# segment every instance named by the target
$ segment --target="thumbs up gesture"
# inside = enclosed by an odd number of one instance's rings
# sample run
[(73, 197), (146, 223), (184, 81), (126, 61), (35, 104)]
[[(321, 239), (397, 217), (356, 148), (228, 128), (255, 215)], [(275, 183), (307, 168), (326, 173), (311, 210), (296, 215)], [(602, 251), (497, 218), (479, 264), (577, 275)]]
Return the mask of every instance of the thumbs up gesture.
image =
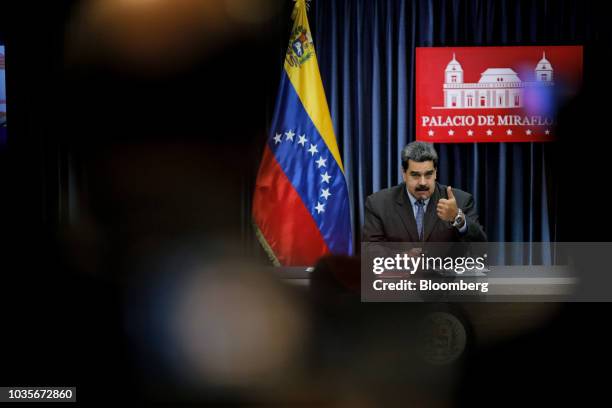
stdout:
[(454, 221), (458, 213), (458, 209), (456, 200), (452, 190), (451, 186), (447, 186), (447, 193), (448, 199), (441, 198), (438, 202), (436, 210), (437, 210), (437, 214), (440, 219), (450, 222)]

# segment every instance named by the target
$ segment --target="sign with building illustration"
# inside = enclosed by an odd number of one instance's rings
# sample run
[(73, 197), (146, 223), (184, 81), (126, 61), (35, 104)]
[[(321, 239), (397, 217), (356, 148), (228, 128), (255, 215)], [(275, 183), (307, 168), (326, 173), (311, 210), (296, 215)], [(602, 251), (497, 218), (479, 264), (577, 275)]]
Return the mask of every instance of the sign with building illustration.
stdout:
[(439, 143), (474, 142), (540, 142), (554, 140), (557, 109), (579, 92), (582, 79), (583, 46), (518, 46), (514, 47), (417, 47), (416, 52), (416, 139)]

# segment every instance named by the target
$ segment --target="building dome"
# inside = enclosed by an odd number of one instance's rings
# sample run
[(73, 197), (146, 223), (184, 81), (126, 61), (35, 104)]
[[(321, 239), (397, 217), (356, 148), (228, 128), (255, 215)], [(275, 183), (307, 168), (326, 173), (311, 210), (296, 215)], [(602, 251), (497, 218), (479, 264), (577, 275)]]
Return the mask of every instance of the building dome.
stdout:
[(445, 73), (445, 84), (456, 84), (463, 83), (463, 70), (459, 62), (455, 59), (455, 55), (453, 52), (453, 59), (449, 63), (446, 68)]
[(522, 82), (517, 73), (513, 70), (509, 68), (489, 68), (482, 73), (480, 78), (479, 83), (518, 83)]
[(536, 67), (536, 71), (552, 71), (552, 66), (548, 60), (546, 58), (545, 52), (543, 52), (543, 56), (541, 60), (538, 63)]
[(546, 58), (545, 52), (543, 52), (543, 57), (538, 63), (535, 69), (536, 81), (540, 81), (549, 82), (553, 80), (553, 69), (551, 64)]
[(463, 72), (463, 70), (461, 64), (456, 60), (455, 53), (453, 53), (453, 58), (449, 63), (446, 68), (445, 72)]

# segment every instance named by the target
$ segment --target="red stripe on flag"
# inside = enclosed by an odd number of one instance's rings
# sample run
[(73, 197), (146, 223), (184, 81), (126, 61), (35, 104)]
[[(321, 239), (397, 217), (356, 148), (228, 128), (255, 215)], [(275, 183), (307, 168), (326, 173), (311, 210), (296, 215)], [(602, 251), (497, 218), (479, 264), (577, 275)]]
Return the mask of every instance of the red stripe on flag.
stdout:
[(330, 252), (318, 228), (309, 211), (281, 168), (273, 154), (266, 143), (262, 162), (258, 173), (253, 203), (253, 218), (281, 265), (314, 265), (319, 258)]

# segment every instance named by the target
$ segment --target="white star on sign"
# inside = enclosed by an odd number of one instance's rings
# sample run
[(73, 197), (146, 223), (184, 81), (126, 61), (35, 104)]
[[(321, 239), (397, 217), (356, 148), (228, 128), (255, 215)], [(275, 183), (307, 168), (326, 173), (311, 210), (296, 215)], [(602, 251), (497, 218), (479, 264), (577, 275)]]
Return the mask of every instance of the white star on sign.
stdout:
[(315, 153), (318, 153), (318, 150), (315, 144), (311, 144), (311, 146), (308, 150), (309, 153), (311, 153), (311, 156), (314, 156)]
[(276, 133), (276, 136), (274, 138), (275, 144), (281, 143), (281, 141), (282, 135), (278, 133)]
[(527, 134), (525, 135), (531, 135), (532, 133), (533, 132), (529, 129), (527, 129), (525, 133)]
[(452, 129), (448, 131), (448, 134), (449, 136), (453, 136), (454, 135), (454, 131)]
[(487, 135), (490, 136), (491, 136), (493, 132), (492, 131), (491, 129), (488, 129), (486, 132)]
[(322, 189), (322, 192), (321, 197), (325, 198), (327, 200), (330, 195), (331, 197), (331, 192), (330, 194), (329, 189)]
[(325, 173), (321, 175), (322, 179), (322, 182), (327, 183), (329, 184), (329, 180), (330, 182), (331, 177), (326, 171)]
[(306, 139), (305, 134), (304, 134), (300, 136), (299, 135), (299, 139), (297, 143), (303, 146), (304, 146), (307, 140)]
[(509, 129), (506, 131), (507, 135), (512, 135), (512, 130)]
[(430, 129), (428, 132), (429, 137), (430, 136), (434, 136), (434, 131)]
[(469, 136), (473, 136), (473, 132), (470, 128), (470, 130), (468, 130), (467, 135)]
[(326, 159), (323, 159), (321, 156), (316, 162), (318, 166), (318, 168), (325, 167), (326, 167)]
[(293, 140), (295, 133), (290, 130), (289, 131), (285, 133), (287, 141), (288, 140), (294, 141)]
[(547, 128), (545, 131), (546, 136), (547, 135), (551, 134), (550, 133), (550, 132)]
[(315, 205), (315, 209), (319, 215), (321, 212), (325, 212), (324, 204), (318, 202), (317, 205), (316, 207)]

